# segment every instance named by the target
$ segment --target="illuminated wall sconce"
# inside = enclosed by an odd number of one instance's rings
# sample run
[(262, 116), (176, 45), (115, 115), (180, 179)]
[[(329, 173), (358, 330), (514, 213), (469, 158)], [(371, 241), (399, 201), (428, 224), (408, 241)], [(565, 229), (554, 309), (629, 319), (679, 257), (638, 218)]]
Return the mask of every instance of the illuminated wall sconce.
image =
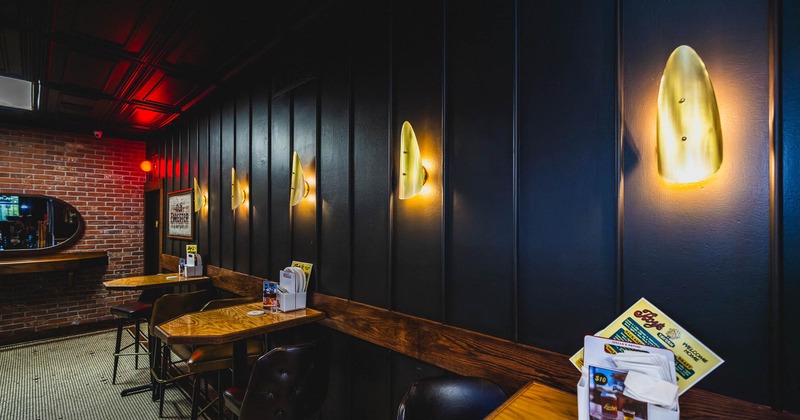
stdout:
[(196, 177), (194, 179), (193, 195), (194, 201), (194, 212), (199, 212), (207, 203), (207, 198), (202, 192), (200, 188)]
[(140, 164), (140, 169), (144, 172), (148, 173), (152, 171), (153, 169), (153, 165), (151, 161), (149, 160), (143, 160)]
[(309, 184), (305, 180), (299, 155), (295, 150), (293, 153), (292, 172), (290, 198), (290, 202), (291, 206), (295, 206), (300, 203), (301, 200), (309, 194)]
[(722, 161), (722, 133), (718, 108), (713, 87), (705, 65), (696, 52), (690, 46), (682, 45), (674, 50), (667, 61), (661, 81), (658, 99), (657, 138), (658, 167), (659, 173), (666, 182), (681, 184), (697, 182), (708, 178), (720, 168)]
[(232, 210), (235, 210), (242, 204), (247, 200), (247, 192), (242, 188), (240, 183), (236, 176), (235, 172), (235, 168), (232, 168), (231, 201), (231, 206)]
[(405, 121), (402, 126), (400, 152), (398, 194), (400, 199), (407, 199), (412, 197), (420, 192), (428, 177), (427, 171), (422, 164), (418, 143), (413, 128), (409, 122)]

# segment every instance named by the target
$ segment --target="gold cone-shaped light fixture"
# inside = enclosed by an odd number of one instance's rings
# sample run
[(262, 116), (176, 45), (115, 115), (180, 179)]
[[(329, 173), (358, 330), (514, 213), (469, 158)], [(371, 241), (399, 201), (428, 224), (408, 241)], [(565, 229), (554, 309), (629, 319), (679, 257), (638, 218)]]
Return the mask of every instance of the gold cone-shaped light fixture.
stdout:
[(309, 184), (305, 181), (299, 155), (295, 150), (293, 153), (290, 199), (291, 207), (299, 204), (302, 199), (308, 195), (309, 189)]
[(683, 45), (674, 50), (667, 61), (661, 81), (658, 99), (657, 138), (658, 165), (659, 173), (664, 180), (671, 183), (691, 183), (701, 181), (711, 176), (720, 168), (722, 161), (722, 134), (718, 108), (713, 87), (704, 63), (691, 47)]
[(242, 188), (240, 183), (236, 176), (235, 169), (236, 168), (232, 168), (231, 201), (231, 206), (232, 210), (235, 210), (242, 204), (246, 201), (247, 197), (246, 191)]
[(422, 164), (418, 142), (412, 126), (407, 120), (402, 125), (401, 137), (399, 170), (398, 195), (400, 199), (407, 199), (412, 197), (420, 192), (427, 179), (427, 171)]
[(206, 205), (207, 201), (206, 196), (201, 192), (196, 176), (193, 182), (194, 183), (193, 190), (194, 208), (194, 212), (198, 212)]

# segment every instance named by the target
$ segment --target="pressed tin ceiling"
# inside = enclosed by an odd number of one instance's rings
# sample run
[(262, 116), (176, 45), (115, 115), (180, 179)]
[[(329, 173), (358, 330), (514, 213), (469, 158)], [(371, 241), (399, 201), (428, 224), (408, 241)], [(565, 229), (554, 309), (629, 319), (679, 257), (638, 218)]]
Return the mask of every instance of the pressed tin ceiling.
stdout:
[(0, 121), (9, 121), (90, 133), (94, 130), (103, 130), (105, 135), (147, 140), (266, 52), (286, 30), (326, 2), (320, 1), (264, 0), (260, 1), (148, 0), (5, 0), (0, 3), (0, 75), (31, 81), (34, 85), (34, 112), (0, 107)]

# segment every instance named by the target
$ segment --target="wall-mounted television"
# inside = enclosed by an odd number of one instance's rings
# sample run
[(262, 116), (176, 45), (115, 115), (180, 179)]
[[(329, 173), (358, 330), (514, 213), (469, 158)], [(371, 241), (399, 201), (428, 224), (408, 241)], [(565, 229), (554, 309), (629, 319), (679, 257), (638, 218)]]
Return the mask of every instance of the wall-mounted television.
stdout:
[(0, 221), (8, 221), (8, 217), (19, 217), (19, 196), (5, 195), (0, 195)]

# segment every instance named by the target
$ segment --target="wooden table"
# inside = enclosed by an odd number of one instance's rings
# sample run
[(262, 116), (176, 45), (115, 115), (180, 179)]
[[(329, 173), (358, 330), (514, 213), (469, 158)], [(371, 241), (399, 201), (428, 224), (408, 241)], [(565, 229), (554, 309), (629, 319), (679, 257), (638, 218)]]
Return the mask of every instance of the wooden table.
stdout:
[(175, 286), (192, 285), (210, 281), (210, 278), (206, 276), (192, 277), (186, 277), (180, 276), (175, 273), (170, 273), (166, 274), (160, 274), (129, 277), (107, 281), (102, 284), (109, 290), (140, 290)]
[(309, 308), (288, 312), (271, 313), (268, 311), (261, 315), (250, 316), (248, 312), (262, 309), (262, 302), (256, 302), (206, 311), (189, 313), (156, 326), (154, 334), (168, 345), (179, 344), (220, 344), (234, 342), (233, 368), (235, 385), (244, 388), (247, 383), (246, 354), (246, 339), (255, 336), (283, 329), (318, 321), (325, 318), (325, 313)]
[(573, 394), (551, 388), (537, 383), (531, 382), (521, 389), (489, 415), (485, 419), (578, 419), (577, 396)]

